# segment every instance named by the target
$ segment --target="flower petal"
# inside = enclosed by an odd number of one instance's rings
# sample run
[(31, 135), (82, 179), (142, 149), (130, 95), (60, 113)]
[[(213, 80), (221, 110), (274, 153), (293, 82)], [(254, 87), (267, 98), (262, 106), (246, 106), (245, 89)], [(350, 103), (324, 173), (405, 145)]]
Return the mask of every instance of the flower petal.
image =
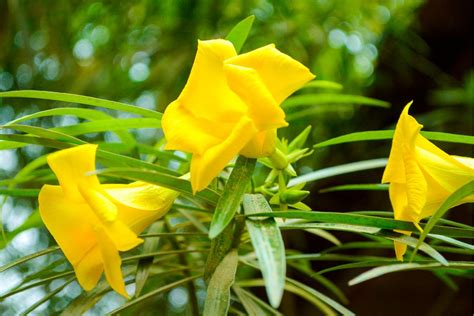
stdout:
[(217, 176), (232, 158), (236, 156), (241, 150), (258, 132), (253, 123), (249, 118), (243, 117), (237, 125), (230, 136), (222, 143), (211, 148), (202, 155), (193, 155), (191, 163), (191, 183), (194, 192), (200, 191), (209, 185), (213, 178)]
[(268, 89), (262, 81), (257, 71), (251, 68), (225, 63), (224, 69), (226, 74), (228, 84), (234, 92), (240, 96), (243, 101), (248, 105), (248, 115), (253, 121), (258, 130), (263, 131), (280, 127), (287, 126), (288, 124), (285, 120), (285, 114)]
[(136, 247), (144, 241), (137, 237), (136, 233), (135, 233), (124, 223), (119, 220), (108, 223), (105, 223), (102, 227), (107, 233), (109, 237), (113, 242), (115, 246), (115, 248), (121, 251), (126, 251)]
[(39, 194), (39, 208), (40, 214), (45, 225), (61, 248), (69, 262), (74, 265), (81, 261), (88, 251), (96, 245), (96, 239), (93, 227), (101, 224), (100, 222), (87, 203), (77, 203), (67, 198), (63, 192), (62, 187), (58, 186), (44, 185)]
[(116, 184), (102, 185), (102, 187), (112, 199), (114, 199), (119, 210), (118, 220), (122, 222), (133, 231), (138, 234), (156, 220), (163, 216), (168, 211), (179, 194), (175, 191), (158, 186), (139, 181), (129, 184)]
[(59, 183), (63, 189), (65, 195), (72, 199), (78, 200), (82, 200), (82, 197), (78, 189), (78, 185), (81, 184), (87, 187), (92, 188), (99, 186), (99, 181), (96, 175), (86, 175), (86, 172), (95, 171), (95, 159), (96, 151), (98, 146), (93, 144), (86, 144), (58, 151), (52, 154), (48, 155), (47, 160), (49, 165), (58, 178)]
[(241, 55), (230, 58), (225, 63), (255, 69), (263, 82), (272, 95), (277, 104), (283, 102), (286, 98), (303, 85), (315, 77), (309, 70), (309, 69), (289, 56), (281, 52), (271, 44)]
[(227, 59), (236, 55), (235, 50), (231, 42), (220, 39), (215, 40), (199, 41), (196, 57), (188, 80), (181, 94), (178, 99), (182, 106), (192, 113), (195, 118), (203, 118), (215, 122), (236, 122), (246, 111), (246, 106), (234, 92), (228, 87), (223, 68), (223, 62)]
[(231, 133), (234, 123), (226, 123), (219, 120), (215, 122), (204, 118), (197, 118), (188, 110), (182, 105), (181, 101), (176, 100), (167, 107), (162, 119), (162, 127), (167, 140), (165, 149), (170, 150), (180, 150), (188, 152), (201, 154), (209, 148), (223, 141)]
[(422, 127), (413, 117), (408, 114), (409, 107), (411, 106), (412, 102), (410, 103), (406, 105), (400, 117), (396, 127), (394, 137), (393, 137), (391, 150), (388, 162), (383, 175), (382, 183), (395, 182), (402, 183), (406, 183), (406, 177), (404, 153), (412, 151), (414, 152), (415, 142)]
[(93, 289), (96, 285), (100, 278), (104, 269), (102, 258), (98, 244), (91, 249), (87, 253), (76, 265), (73, 265), (78, 281), (81, 286), (84, 290), (89, 291)]
[(418, 145), (416, 151), (417, 159), (421, 168), (432, 177), (433, 181), (437, 183), (447, 191), (452, 193), (462, 186), (470, 181), (474, 180), (474, 169), (469, 166), (469, 161), (474, 159), (466, 157), (462, 159), (465, 163), (449, 155), (434, 145), (423, 137), (416, 141)]
[(98, 227), (95, 232), (103, 262), (106, 278), (111, 287), (118, 293), (127, 298), (130, 298), (126, 291), (122, 273), (121, 268), (121, 259), (113, 241), (110, 238), (104, 229), (100, 227)]

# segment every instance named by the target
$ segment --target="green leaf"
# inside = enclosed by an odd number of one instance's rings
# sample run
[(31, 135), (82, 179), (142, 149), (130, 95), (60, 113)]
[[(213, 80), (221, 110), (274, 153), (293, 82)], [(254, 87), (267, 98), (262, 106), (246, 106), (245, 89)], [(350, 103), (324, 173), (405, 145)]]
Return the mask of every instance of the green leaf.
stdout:
[[(376, 131), (371, 131), (357, 132), (344, 135), (333, 138), (319, 143), (314, 145), (314, 148), (320, 148), (340, 144), (363, 141), (382, 140), (390, 140), (393, 138), (394, 130), (378, 130)], [(447, 133), (422, 131), (421, 134), (427, 138), (434, 141), (438, 141), (456, 143), (460, 143), (472, 145), (474, 144), (474, 136)]]
[(119, 313), (129, 308), (130, 307), (140, 303), (157, 295), (167, 291), (173, 288), (186, 283), (191, 282), (202, 276), (200, 275), (196, 275), (179, 280), (153, 290), (141, 296), (131, 300), (122, 306), (110, 312), (108, 315), (119, 315)]
[(67, 286), (71, 283), (77, 278), (73, 277), (67, 280), (62, 284), (53, 290), (48, 292), (49, 293), (36, 302), (20, 314), (23, 315), (29, 315), (31, 312), (44, 303), (60, 292)]
[(30, 120), (43, 117), (52, 116), (71, 115), (89, 120), (96, 120), (109, 119), (113, 117), (101, 111), (93, 109), (82, 108), (64, 107), (59, 108), (55, 108), (37, 112), (20, 117), (9, 122), (3, 125), (7, 126)]
[[(288, 211), (286, 212), (260, 213), (246, 216), (267, 217), (276, 217), (300, 219), (310, 221), (315, 221), (327, 223), (334, 223), (356, 225), (374, 228), (392, 230), (397, 229), (419, 233), (419, 230), (411, 222), (396, 220), (388, 218), (363, 215), (352, 213), (324, 212), (313, 211), (309, 212), (305, 211)], [(433, 233), (439, 234), (452, 237), (474, 238), (474, 228), (464, 229), (437, 225), (432, 228)], [(293, 226), (300, 225), (304, 229), (310, 228), (311, 223), (305, 223), (303, 224), (290, 224)], [(424, 223), (419, 225), (424, 228)], [(317, 228), (321, 228), (319, 225)]]
[(236, 213), (239, 211), (241, 202), (250, 182), (256, 162), (256, 159), (247, 158), (242, 156), (239, 156), (226, 184), (223, 192), (217, 204), (211, 223), (209, 233), (209, 238), (213, 239), (220, 234), (231, 221)]
[(236, 248), (228, 253), (217, 267), (213, 275), (210, 280), (207, 290), (207, 294), (205, 302), (203, 316), (226, 315), (230, 305), (230, 289), (235, 280), (235, 276), (238, 264), (238, 254)]
[(356, 269), (370, 267), (385, 265), (395, 264), (399, 262), (395, 259), (385, 259), (384, 257), (384, 260), (374, 260), (358, 262), (354, 262), (338, 265), (332, 266), (328, 268), (316, 272), (316, 274), (324, 274), (330, 272), (341, 270), (352, 269)]
[[(13, 289), (1, 296), (0, 295), (0, 300), (3, 300), (9, 297), (18, 293), (20, 293), (32, 288), (48, 283), (51, 281), (62, 278), (74, 275), (76, 273), (72, 270), (70, 270), (65, 272), (59, 273), (55, 273), (54, 275), (41, 279), (29, 283), (23, 286), (19, 287)], [(28, 275), (23, 281), (23, 283), (29, 282), (26, 280), (30, 279), (31, 281), (31, 275)], [(64, 263), (64, 260), (61, 260), (61, 263)], [(32, 275), (35, 276), (35, 274)]]
[[(402, 243), (414, 248), (417, 247), (417, 239), (410, 236), (407, 236), (402, 234), (398, 234), (390, 232), (384, 232), (377, 235), (388, 239)], [(444, 265), (448, 265), (448, 261), (437, 251), (428, 244), (423, 242), (419, 247), (420, 251), (421, 250), (434, 259)]]
[[(387, 266), (383, 266), (372, 269), (361, 274), (349, 281), (349, 285), (352, 286), (366, 281), (386, 274), (399, 271), (414, 270), (420, 270), (444, 267), (441, 263), (401, 263), (399, 264), (394, 264)], [(455, 262), (451, 261), (449, 264), (449, 269), (474, 269), (474, 262)]]
[(231, 31), (230, 31), (226, 37), (226, 39), (232, 42), (237, 53), (239, 53), (246, 40), (251, 29), (255, 18), (255, 16), (253, 15), (247, 17), (234, 26)]
[(161, 128), (161, 120), (153, 118), (120, 118), (118, 119), (105, 119), (91, 122), (87, 122), (68, 126), (53, 128), (51, 130), (59, 132), (73, 136), (86, 134), (87, 133), (91, 133), (109, 131), (114, 131), (123, 129), (154, 128)]
[(342, 90), (343, 88), (344, 87), (340, 84), (332, 81), (322, 80), (313, 80), (302, 87), (301, 89), (312, 88), (328, 89), (337, 90)]
[(311, 264), (307, 261), (298, 261), (294, 262), (290, 261), (289, 264), (290, 266), (307, 275), (314, 280), (318, 282), (333, 293), (339, 300), (345, 304), (349, 304), (349, 301), (342, 290), (335, 284), (327, 278), (321, 275), (316, 273), (311, 269)]
[[(0, 238), (0, 249), (4, 248), (7, 244), (9, 240), (12, 240), (15, 236), (24, 231), (28, 229), (38, 227), (43, 225), (43, 222), (38, 211), (36, 209), (20, 226), (9, 232), (4, 235), (5, 238)], [(1, 269), (0, 267), (0, 271), (1, 273)], [(0, 214), (1, 216), (1, 211)]]
[(39, 189), (8, 189), (0, 188), (0, 195), (4, 195), (16, 197), (37, 197), (39, 193)]
[[(138, 261), (137, 268), (135, 279), (135, 291), (134, 296), (138, 297), (142, 291), (148, 278), (151, 266), (152, 266), (154, 258), (145, 258)], [(160, 239), (158, 238), (150, 238), (145, 240), (143, 248), (143, 252), (146, 253), (157, 251)], [(147, 232), (150, 234), (159, 233), (163, 228), (161, 222), (154, 222)]]
[(244, 307), (249, 316), (273, 315), (283, 316), (283, 315), (250, 292), (243, 289), (235, 284), (231, 287), (237, 296)]
[[(287, 282), (285, 284), (285, 290), (301, 297), (311, 303), (323, 312), (324, 315), (331, 315), (336, 316), (336, 313), (327, 305), (323, 302), (317, 297), (312, 294), (314, 293), (309, 293), (302, 289)], [(238, 284), (243, 287), (265, 286), (265, 282), (261, 279), (251, 279), (247, 280), (239, 281)], [(256, 269), (259, 269), (251, 263), (245, 262), (248, 265)]]
[(342, 244), (341, 243), (337, 237), (323, 229), (317, 228), (312, 228), (304, 230), (312, 234), (320, 237), (338, 246)]
[(0, 267), (0, 273), (1, 273), (11, 268), (28, 261), (36, 258), (56, 251), (59, 250), (59, 246), (52, 246), (52, 247), (39, 251), (29, 255), (25, 256), (13, 261), (6, 264)]
[(234, 227), (235, 225), (231, 224), (226, 227), (217, 237), (211, 240), (210, 252), (206, 260), (206, 263), (204, 269), (204, 280), (208, 283), (213, 274), (215, 270), (222, 260), (232, 247), (234, 236)]
[(350, 163), (322, 169), (308, 173), (290, 180), (288, 186), (293, 186), (301, 183), (314, 181), (338, 175), (350, 173), (360, 171), (373, 169), (385, 167), (387, 163), (387, 158), (379, 158), (377, 159), (373, 159)]
[(300, 223), (292, 224), (294, 223), (289, 224), (285, 224), (281, 225), (281, 229), (302, 229), (306, 230), (311, 229), (320, 229), (331, 230), (352, 232), (359, 233), (374, 234), (378, 233), (382, 229), (375, 227), (357, 225), (334, 223)]
[[(246, 219), (246, 225), (249, 232), (253, 247), (258, 259), (258, 261), (265, 283), (266, 291), (271, 305), (276, 309), (280, 304), (284, 290), (286, 270), (285, 248), (279, 227), (273, 218), (267, 218), (265, 219)], [(273, 211), (263, 195), (259, 194), (245, 194), (243, 202), (244, 210), (245, 214), (252, 214), (262, 212), (271, 212)]]
[(73, 146), (73, 144), (67, 143), (62, 141), (52, 140), (48, 138), (28, 135), (8, 134), (0, 134), (0, 140), (5, 140), (5, 142), (0, 142), (0, 150), (7, 149), (17, 148), (22, 147), (28, 144), (39, 145), (50, 148), (61, 149), (69, 148)]
[(0, 98), (23, 98), (40, 99), (58, 101), (81, 104), (105, 108), (141, 115), (144, 117), (148, 117), (157, 119), (161, 119), (162, 115), (161, 113), (147, 109), (119, 102), (102, 99), (86, 96), (66, 93), (34, 90), (19, 90), (17, 91), (0, 92)]
[(343, 306), (334, 300), (320, 292), (302, 283), (292, 279), (288, 278), (287, 279), (287, 283), (290, 285), (300, 289), (305, 292), (317, 298), (325, 303), (343, 315), (355, 315), (354, 313)]
[(288, 146), (288, 152), (290, 153), (298, 149), (304, 148), (303, 147), (310, 133), (312, 128), (311, 125), (309, 125), (297, 136), (294, 138)]
[(446, 243), (457, 246), (458, 247), (470, 250), (470, 251), (474, 251), (474, 245), (469, 244), (450, 237), (445, 236), (441, 235), (433, 234), (428, 234), (428, 237), (445, 242)]
[(287, 109), (302, 106), (311, 106), (320, 105), (335, 104), (354, 105), (354, 104), (371, 106), (389, 108), (391, 103), (384, 101), (380, 100), (363, 96), (356, 95), (336, 94), (318, 94), (306, 94), (294, 96), (289, 98), (282, 103), (282, 107)]
[[(29, 120), (36, 118), (51, 116), (66, 115), (73, 115), (77, 117), (82, 118), (93, 121), (100, 120), (104, 120), (113, 119), (113, 117), (101, 111), (93, 109), (81, 108), (63, 107), (65, 108), (58, 108), (50, 109), (38, 112), (21, 117), (11, 121), (5, 124), (5, 126), (12, 125)], [(128, 132), (115, 129), (115, 132), (123, 142), (133, 146), (136, 142), (133, 136)]]
[(362, 190), (383, 191), (387, 191), (388, 189), (388, 185), (386, 184), (350, 184), (348, 185), (343, 185), (335, 186), (323, 189), (318, 192), (323, 193), (325, 193), (339, 191), (357, 191)]
[[(410, 260), (411, 262), (414, 257), (418, 249), (422, 245), (425, 238), (431, 231), (435, 226), (438, 221), (448, 210), (457, 205), (460, 201), (469, 196), (473, 194), (474, 190), (474, 181), (470, 181), (470, 182), (464, 185), (449, 196), (432, 216), (429, 220), (427, 224), (423, 227), (423, 231), (419, 238), (418, 243), (413, 251)], [(445, 235), (444, 233), (440, 235)]]
[(32, 134), (36, 136), (43, 137), (49, 139), (63, 142), (67, 142), (75, 144), (84, 144), (87, 143), (77, 138), (61, 132), (60, 131), (56, 131), (52, 129), (47, 129), (39, 127), (34, 126), (24, 125), (13, 124), (6, 126), (0, 126), (0, 129), (12, 129), (21, 131)]

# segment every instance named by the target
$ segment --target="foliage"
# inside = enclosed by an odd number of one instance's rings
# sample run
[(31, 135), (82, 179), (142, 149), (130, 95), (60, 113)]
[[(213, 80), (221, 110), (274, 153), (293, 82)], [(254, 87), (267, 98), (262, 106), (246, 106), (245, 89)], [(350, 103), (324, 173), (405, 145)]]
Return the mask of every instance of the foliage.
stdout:
[[(347, 269), (371, 268), (349, 280), (351, 286), (390, 273), (408, 270), (427, 270), (451, 287), (457, 287), (454, 278), (468, 278), (472, 276), (474, 249), (470, 241), (474, 236), (473, 226), (442, 218), (445, 212), (473, 190), (472, 182), (453, 194), (431, 219), (422, 223), (423, 234), (412, 223), (394, 220), (390, 211), (329, 211), (307, 206), (305, 186), (319, 180), (385, 167), (386, 157), (353, 161), (349, 160), (330, 166), (305, 162), (319, 152), (326, 156), (330, 147), (356, 142), (363, 144), (385, 142), (393, 137), (393, 130), (354, 131), (345, 134), (308, 128), (308, 117), (316, 115), (322, 119), (317, 123), (365, 108), (378, 111), (390, 107), (388, 102), (359, 95), (364, 84), (373, 80), (372, 73), (358, 68), (363, 59), (368, 57), (381, 39), (386, 14), (404, 14), (419, 3), (392, 8), (355, 1), (366, 10), (378, 10), (374, 21), (364, 21), (362, 39), (368, 42), (360, 54), (351, 51), (351, 45), (342, 53), (337, 35), (349, 37), (358, 20), (338, 28), (337, 17), (315, 20), (333, 10), (334, 3), (324, 4), (312, 19), (304, 19), (298, 14), (282, 25), (272, 23), (269, 11), (295, 10), (287, 4), (272, 5), (264, 1), (253, 10), (257, 18), (266, 25), (259, 32), (249, 31), (254, 18), (247, 18), (230, 31), (228, 37), (245, 51), (266, 41), (266, 34), (280, 41), (291, 35), (290, 54), (315, 62), (313, 68), (322, 69), (320, 78), (338, 81), (315, 80), (282, 105), (294, 129), (284, 132), (276, 147), (282, 153), (283, 166), (265, 158), (254, 161), (240, 157), (207, 189), (193, 196), (189, 181), (179, 177), (189, 169), (190, 157), (184, 153), (164, 151), (160, 127), (161, 113), (154, 109), (156, 102), (160, 109), (177, 90), (176, 82), (183, 82), (183, 60), (189, 59), (196, 34), (207, 36), (213, 32), (213, 26), (202, 23), (199, 29), (190, 29), (191, 21), (176, 23), (175, 15), (193, 16), (188, 10), (169, 1), (155, 2), (144, 1), (130, 7), (123, 6), (110, 16), (111, 6), (100, 3), (81, 5), (70, 28), (62, 35), (55, 29), (54, 10), (70, 10), (69, 4), (62, 3), (45, 17), (47, 31), (38, 31), (37, 37), (64, 50), (72, 50), (79, 62), (70, 73), (59, 69), (55, 77), (51, 64), (66, 68), (73, 58), (70, 53), (47, 57), (49, 52), (30, 52), (40, 59), (35, 79), (42, 82), (34, 87), (52, 91), (58, 79), (71, 84), (61, 88), (69, 94), (37, 90), (19, 90), (0, 93), (0, 103), (20, 98), (32, 106), (29, 110), (2, 117), (0, 151), (22, 151), (25, 156), (18, 169), (7, 172), (0, 182), (0, 195), (4, 195), (3, 204), (34, 205), (20, 226), (4, 229), (0, 247), (8, 249), (16, 238), (29, 231), (29, 238), (39, 238), (38, 242), (28, 255), (18, 254), (4, 257), (0, 269), (0, 276), (14, 285), (1, 293), (0, 302), (7, 303), (0, 310), (8, 314), (15, 298), (35, 288), (41, 290), (20, 312), (39, 310), (77, 314), (85, 312), (133, 315), (151, 306), (163, 306), (162, 313), (219, 314), (280, 315), (278, 309), (283, 293), (291, 293), (308, 301), (323, 314), (352, 314), (342, 290), (326, 276), (328, 272)], [(46, 164), (46, 153), (84, 143), (99, 143), (99, 175), (103, 182), (141, 180), (170, 188), (183, 193), (170, 212), (141, 235), (147, 242), (142, 246), (123, 254), (123, 269), (128, 291), (136, 294), (127, 303), (113, 292), (104, 280), (91, 293), (79, 290), (72, 269), (45, 231), (34, 202), (42, 184), (54, 184), (56, 179)], [(291, 231), (300, 231), (329, 241), (335, 245), (316, 253), (305, 253), (282, 242)], [(474, 144), (474, 136), (428, 131), (423, 135), (431, 140), (468, 146)], [(362, 191), (386, 191), (388, 186), (372, 183), (346, 184), (325, 188), (323, 192)], [(394, 240), (408, 245), (410, 262), (400, 263), (384, 249), (391, 249)], [(139, 64), (146, 65), (149, 72), (146, 86), (139, 86), (132, 68)], [(321, 47), (309, 40), (308, 34), (300, 30), (306, 30), (317, 38), (327, 32), (332, 43)], [(128, 89), (111, 91), (101, 86), (102, 78), (112, 78)], [(202, 19), (214, 13), (202, 1), (193, 4)], [(130, 31), (121, 33), (116, 18), (128, 15)], [(337, 232), (347, 232), (358, 236), (359, 241), (341, 242)], [(93, 56), (81, 56), (79, 46), (88, 42), (93, 46)], [(368, 256), (356, 251), (346, 254), (346, 250), (380, 249), (380, 255)], [(329, 268), (317, 271), (312, 268), (315, 261), (327, 261), (333, 263)], [(355, 63), (343, 77), (336, 69), (347, 61)], [(160, 12), (158, 25), (148, 25), (147, 19), (155, 18), (144, 11)], [(175, 39), (164, 35), (173, 33), (188, 44), (177, 49)], [(180, 51), (180, 56), (158, 58), (165, 50)], [(18, 79), (16, 88), (25, 89), (33, 85), (31, 80), (23, 82)], [(23, 31), (19, 32), (16, 51), (25, 46)], [(296, 1), (299, 11), (308, 10), (309, 2)], [(397, 233), (394, 228), (413, 232), (413, 238)], [(106, 95), (107, 99), (81, 96), (85, 90), (92, 95)], [(241, 171), (248, 176), (233, 182), (233, 175)], [(321, 56), (314, 60), (303, 54), (316, 51)], [(72, 42), (54, 42), (60, 37), (69, 35)], [(150, 96), (154, 99), (151, 106), (139, 100)], [(349, 4), (337, 14), (342, 16), (354, 6)], [(106, 53), (113, 47), (116, 55), (113, 59)], [(236, 1), (234, 6), (248, 6), (245, 2)], [(132, 99), (145, 107), (128, 104)], [(376, 62), (376, 57), (368, 61), (372, 68)], [(60, 126), (52, 126), (57, 119), (62, 120)], [(265, 295), (253, 287), (265, 288)], [(0, 105), (3, 114), (9, 105)], [(140, 55), (134, 49), (144, 47)], [(99, 64), (107, 66), (95, 72)], [(156, 34), (163, 34), (156, 44)], [(319, 136), (331, 133), (325, 140)], [(136, 131), (147, 129), (145, 135)], [(151, 64), (150, 56), (157, 56)], [(94, 78), (85, 83), (83, 78)]]

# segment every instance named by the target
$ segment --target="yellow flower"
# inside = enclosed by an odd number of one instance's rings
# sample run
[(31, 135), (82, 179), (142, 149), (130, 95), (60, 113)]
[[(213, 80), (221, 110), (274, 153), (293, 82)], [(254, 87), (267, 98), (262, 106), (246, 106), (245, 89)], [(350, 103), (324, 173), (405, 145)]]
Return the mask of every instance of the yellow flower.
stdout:
[(199, 41), (197, 53), (188, 81), (179, 97), (167, 107), (162, 120), (163, 129), (168, 142), (165, 148), (171, 150), (182, 150), (193, 154), (191, 164), (191, 181), (194, 192), (204, 189), (219, 173), (233, 157), (240, 153), (246, 157), (255, 158), (267, 156), (273, 153), (275, 149), (276, 128), (287, 126), (284, 112), (279, 106), (283, 100), (315, 76), (306, 67), (276, 49), (273, 44), (257, 49), (245, 54), (237, 55), (232, 43), (226, 40), (218, 40)]
[[(420, 134), (421, 126), (408, 112), (411, 102), (403, 110), (396, 127), (388, 163), (383, 175), (382, 183), (390, 183), (389, 193), (395, 219), (413, 222), (421, 231), (421, 227), (418, 224), (420, 220), (433, 215), (447, 198), (458, 189), (474, 179), (474, 158), (453, 156), (446, 153), (437, 147)], [(398, 260), (403, 260), (403, 256), (406, 250), (406, 245), (395, 241), (395, 251)], [(474, 202), (474, 195), (470, 195), (459, 203)], [(405, 231), (399, 231), (407, 235), (411, 234)]]
[(88, 175), (87, 173), (95, 170), (95, 157), (97, 145), (87, 144), (56, 152), (48, 156), (47, 161), (53, 171), (57, 177), (60, 185), (43, 185), (39, 195), (39, 208), (41, 216), (47, 228), (55, 239), (74, 269), (80, 285), (86, 290), (91, 290), (97, 283), (104, 271), (107, 280), (113, 289), (123, 296), (128, 297), (121, 270), (121, 259), (118, 252), (132, 249), (144, 241), (136, 236), (153, 222), (165, 214), (171, 206), (178, 193), (168, 189), (141, 182), (136, 182), (129, 184), (110, 184), (102, 185), (96, 175)]

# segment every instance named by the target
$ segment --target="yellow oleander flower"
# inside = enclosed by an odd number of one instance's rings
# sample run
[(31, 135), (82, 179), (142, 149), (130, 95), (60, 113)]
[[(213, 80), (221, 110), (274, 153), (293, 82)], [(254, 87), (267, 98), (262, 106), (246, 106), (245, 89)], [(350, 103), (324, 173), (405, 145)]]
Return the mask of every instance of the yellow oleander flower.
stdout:
[[(421, 227), (418, 224), (420, 220), (433, 215), (447, 198), (458, 189), (474, 179), (474, 158), (453, 156), (444, 152), (420, 134), (421, 126), (408, 112), (411, 102), (404, 109), (398, 121), (393, 139), (391, 151), (387, 165), (383, 175), (382, 183), (390, 183), (389, 193), (395, 219), (413, 222), (421, 231)], [(406, 250), (406, 245), (395, 241), (395, 248), (397, 259), (401, 261)], [(474, 195), (470, 195), (459, 203), (474, 202)], [(399, 231), (409, 236), (411, 234), (405, 231)]]
[(241, 154), (250, 158), (264, 157), (273, 153), (275, 149), (276, 128), (287, 126), (284, 111), (279, 107), (282, 101), (314, 77), (307, 68), (295, 60), (277, 50), (272, 44), (238, 56), (232, 43), (226, 40), (216, 39), (217, 40), (199, 41), (197, 53), (189, 78), (179, 97), (167, 107), (162, 120), (162, 125), (167, 141), (166, 149), (186, 151), (193, 154), (191, 164), (191, 181), (194, 192), (204, 189), (219, 173), (234, 156)]
[(55, 239), (74, 269), (79, 283), (86, 290), (91, 290), (97, 283), (104, 271), (107, 280), (112, 288), (121, 295), (128, 297), (121, 270), (121, 259), (118, 251), (128, 251), (144, 241), (136, 236), (168, 211), (178, 194), (177, 192), (142, 182), (136, 182), (129, 184), (101, 184), (97, 176), (87, 173), (95, 170), (95, 158), (97, 145), (87, 144), (56, 152), (48, 156), (47, 162), (57, 177), (60, 185), (43, 185), (39, 195), (39, 210), (45, 225)]

